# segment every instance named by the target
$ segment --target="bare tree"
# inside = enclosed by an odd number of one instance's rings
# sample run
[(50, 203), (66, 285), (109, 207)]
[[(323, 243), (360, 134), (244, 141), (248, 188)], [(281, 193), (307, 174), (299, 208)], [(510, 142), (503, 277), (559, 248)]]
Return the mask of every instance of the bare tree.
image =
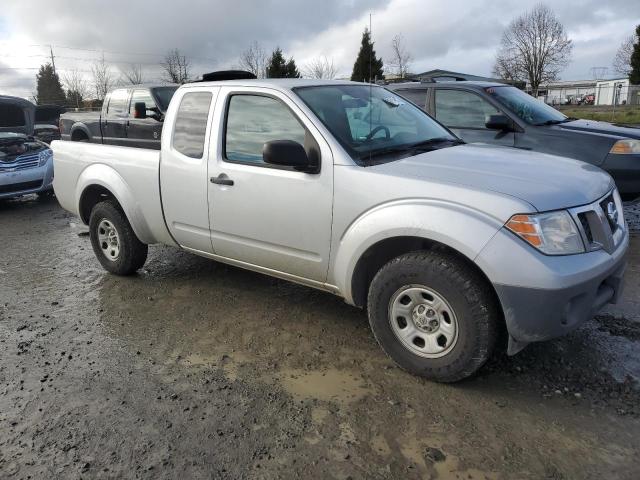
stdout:
[(568, 38), (563, 26), (556, 17), (552, 10), (543, 4), (538, 4), (532, 10), (513, 20), (503, 34), (500, 48), (496, 56), (494, 71), (498, 73), (507, 72), (514, 79), (526, 79), (530, 84), (533, 96), (537, 96), (539, 87), (542, 83), (557, 80), (559, 73), (570, 63), (573, 46), (572, 41)]
[(239, 60), (239, 65), (241, 69), (251, 72), (258, 78), (266, 78), (267, 55), (262, 47), (257, 41), (253, 41), (250, 45), (247, 50), (243, 51)]
[(122, 67), (120, 70), (121, 75), (122, 83), (127, 83), (133, 85), (139, 85), (144, 83), (144, 76), (141, 64), (129, 64), (123, 69)]
[(303, 75), (306, 77), (316, 79), (334, 79), (337, 74), (337, 69), (334, 64), (333, 59), (328, 59), (325, 55), (312, 60), (303, 67)]
[(99, 60), (95, 61), (91, 66), (91, 72), (93, 83), (94, 91), (98, 100), (103, 101), (109, 91), (115, 83), (115, 80), (111, 71), (110, 65), (105, 60), (104, 53)]
[(635, 35), (628, 36), (620, 46), (616, 54), (612, 64), (615, 71), (622, 76), (629, 76), (632, 70), (631, 63), (631, 56), (633, 52), (633, 47), (636, 40)]
[(66, 90), (66, 95), (68, 103), (74, 104), (76, 108), (80, 108), (83, 100), (89, 95), (89, 87), (86, 80), (78, 70), (71, 70), (62, 76), (62, 82)]
[(392, 40), (391, 44), (392, 48), (392, 58), (386, 62), (400, 78), (405, 78), (409, 71), (410, 65), (413, 59), (412, 55), (408, 51), (404, 43), (404, 38), (402, 34), (397, 34)]
[(173, 49), (166, 54), (164, 61), (161, 65), (164, 70), (163, 80), (178, 84), (183, 84), (188, 82), (190, 77), (190, 61), (177, 49)]

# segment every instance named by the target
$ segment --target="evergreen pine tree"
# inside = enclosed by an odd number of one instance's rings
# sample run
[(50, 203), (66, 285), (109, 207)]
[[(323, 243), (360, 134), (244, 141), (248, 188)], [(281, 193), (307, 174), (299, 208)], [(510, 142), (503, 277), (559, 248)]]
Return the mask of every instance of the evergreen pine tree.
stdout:
[(41, 105), (44, 104), (64, 104), (66, 97), (57, 73), (55, 73), (51, 64), (48, 63), (41, 66), (37, 75), (36, 74), (37, 86), (37, 103)]
[(631, 67), (630, 79), (630, 83), (634, 85), (640, 85), (640, 24), (636, 28), (636, 41), (634, 45), (630, 61)]
[(266, 74), (267, 78), (299, 78), (300, 74), (292, 57), (286, 62), (282, 50), (278, 47), (273, 52), (270, 58), (269, 58), (266, 70)]
[(361, 47), (354, 65), (351, 77), (351, 81), (372, 82), (383, 78), (383, 62), (381, 58), (377, 58), (368, 28), (365, 29), (362, 36)]

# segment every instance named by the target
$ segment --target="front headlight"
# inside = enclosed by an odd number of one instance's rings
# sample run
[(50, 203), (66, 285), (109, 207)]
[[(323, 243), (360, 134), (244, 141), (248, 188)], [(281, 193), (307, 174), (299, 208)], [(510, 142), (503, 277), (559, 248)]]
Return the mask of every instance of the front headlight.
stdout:
[(640, 140), (630, 139), (625, 140), (620, 140), (615, 143), (611, 148), (610, 153), (615, 154), (640, 154)]
[(581, 253), (585, 251), (584, 245), (576, 225), (571, 216), (566, 210), (538, 214), (521, 214), (515, 215), (506, 223), (506, 227), (528, 243), (547, 255), (565, 255)]
[(42, 166), (46, 164), (48, 160), (52, 158), (53, 154), (52, 150), (47, 148), (39, 153), (38, 157), (39, 159), (39, 166)]

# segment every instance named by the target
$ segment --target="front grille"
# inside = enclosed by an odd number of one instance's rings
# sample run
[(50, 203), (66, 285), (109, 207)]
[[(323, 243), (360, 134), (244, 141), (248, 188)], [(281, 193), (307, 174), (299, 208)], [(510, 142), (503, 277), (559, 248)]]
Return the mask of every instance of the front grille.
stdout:
[(579, 213), (578, 218), (584, 231), (586, 238), (591, 245), (594, 241), (593, 236), (587, 215), (586, 213)]
[(9, 193), (18, 193), (24, 191), (36, 189), (42, 187), (42, 179), (37, 181), (25, 182), (12, 184), (8, 185), (0, 185), (0, 194)]
[(601, 199), (591, 204), (571, 209), (570, 210), (578, 226), (583, 240), (588, 251), (603, 249), (610, 253), (615, 250), (624, 237), (624, 227), (620, 215), (622, 215), (622, 205), (616, 200), (616, 196), (611, 192)]
[(0, 162), (0, 172), (4, 169), (9, 169), (12, 171), (27, 170), (25, 169), (35, 168), (39, 166), (39, 156), (36, 152), (35, 154), (29, 154), (20, 156), (10, 162)]

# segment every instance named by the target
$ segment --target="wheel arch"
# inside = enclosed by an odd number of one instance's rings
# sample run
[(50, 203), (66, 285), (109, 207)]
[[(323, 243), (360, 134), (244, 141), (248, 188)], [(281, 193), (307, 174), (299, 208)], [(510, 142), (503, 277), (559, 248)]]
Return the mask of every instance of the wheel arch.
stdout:
[(139, 240), (147, 244), (156, 243), (152, 234), (130, 188), (123, 178), (113, 169), (103, 164), (94, 164), (83, 171), (77, 183), (76, 197), (78, 201), (77, 211), (84, 224), (88, 224), (90, 215), (93, 208), (97, 203), (109, 199), (115, 201), (127, 218)]
[(81, 123), (77, 123), (71, 126), (70, 133), (70, 137), (71, 141), (91, 140), (92, 136), (87, 126)]
[(375, 274), (388, 261), (403, 254), (419, 250), (442, 249), (449, 251), (469, 264), (491, 283), (489, 276), (473, 261), (482, 249), (503, 225), (502, 220), (465, 206), (435, 202), (405, 204), (401, 203), (382, 206), (367, 213), (351, 224), (337, 243), (335, 256), (331, 266), (329, 277), (348, 303), (359, 306), (365, 305), (369, 285)]

